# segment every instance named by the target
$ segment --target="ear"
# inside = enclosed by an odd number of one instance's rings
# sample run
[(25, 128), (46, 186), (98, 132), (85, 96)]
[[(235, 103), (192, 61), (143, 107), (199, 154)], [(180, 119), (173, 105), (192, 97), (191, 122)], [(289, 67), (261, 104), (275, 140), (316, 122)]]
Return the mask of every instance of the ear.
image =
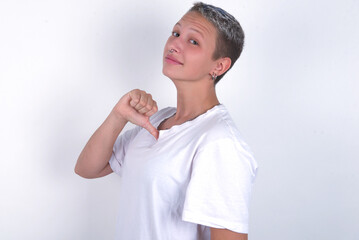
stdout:
[(231, 59), (229, 57), (225, 57), (223, 58), (219, 58), (219, 59), (215, 61), (215, 66), (211, 73), (213, 73), (213, 72), (218, 76), (219, 76), (223, 74), (230, 68), (231, 64)]

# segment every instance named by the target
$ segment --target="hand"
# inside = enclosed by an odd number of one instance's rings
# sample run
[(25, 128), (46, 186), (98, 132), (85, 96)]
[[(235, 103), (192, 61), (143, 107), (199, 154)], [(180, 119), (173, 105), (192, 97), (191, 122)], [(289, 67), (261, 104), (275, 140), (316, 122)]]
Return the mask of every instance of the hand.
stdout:
[(157, 103), (153, 100), (151, 95), (145, 92), (138, 89), (134, 89), (123, 96), (115, 106), (112, 112), (114, 114), (121, 119), (126, 120), (124, 121), (129, 121), (134, 124), (142, 127), (149, 131), (156, 139), (158, 139), (159, 133), (157, 129), (150, 123), (149, 118), (151, 116), (158, 111)]

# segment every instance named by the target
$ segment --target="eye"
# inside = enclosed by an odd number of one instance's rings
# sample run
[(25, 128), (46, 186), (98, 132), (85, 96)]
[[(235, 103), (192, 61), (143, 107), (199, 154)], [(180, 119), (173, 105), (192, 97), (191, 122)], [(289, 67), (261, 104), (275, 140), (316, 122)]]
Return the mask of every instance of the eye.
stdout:
[(177, 37), (181, 36), (180, 35), (179, 33), (173, 31), (172, 34), (172, 36)]
[(198, 42), (194, 40), (192, 40), (191, 38), (190, 43), (194, 45), (198, 45)]

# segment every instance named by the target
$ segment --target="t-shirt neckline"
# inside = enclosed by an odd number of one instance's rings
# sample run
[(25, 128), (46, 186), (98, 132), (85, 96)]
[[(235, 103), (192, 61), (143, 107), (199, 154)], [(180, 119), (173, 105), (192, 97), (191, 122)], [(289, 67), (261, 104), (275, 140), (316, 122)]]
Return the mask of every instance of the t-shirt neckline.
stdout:
[[(221, 109), (224, 108), (224, 105), (220, 103), (207, 110), (207, 111), (194, 118), (183, 123), (178, 125), (173, 125), (171, 128), (167, 129), (159, 130), (160, 134), (162, 131), (162, 133), (174, 131), (177, 129), (180, 129), (185, 127), (190, 124), (192, 124), (192, 126), (195, 122), (199, 121), (217, 109)], [(174, 106), (170, 111), (168, 111), (162, 118), (161, 117), (157, 123), (156, 121), (156, 129), (158, 129), (158, 127), (162, 122), (176, 114), (177, 110)]]

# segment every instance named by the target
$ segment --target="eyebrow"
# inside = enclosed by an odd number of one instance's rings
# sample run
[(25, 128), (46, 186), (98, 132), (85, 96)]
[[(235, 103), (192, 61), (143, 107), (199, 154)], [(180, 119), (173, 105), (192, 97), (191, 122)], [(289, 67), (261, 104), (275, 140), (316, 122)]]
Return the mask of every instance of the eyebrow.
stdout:
[[(198, 33), (202, 36), (203, 39), (204, 37), (204, 36), (202, 32), (194, 28), (190, 27), (189, 29)], [(182, 25), (178, 22), (174, 25), (179, 25), (181, 28)]]

